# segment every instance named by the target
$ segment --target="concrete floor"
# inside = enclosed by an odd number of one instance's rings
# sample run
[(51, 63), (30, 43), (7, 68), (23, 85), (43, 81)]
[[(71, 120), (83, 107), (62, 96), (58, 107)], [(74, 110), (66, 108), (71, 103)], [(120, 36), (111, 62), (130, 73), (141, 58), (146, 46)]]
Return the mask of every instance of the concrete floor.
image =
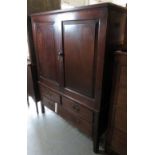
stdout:
[[(27, 155), (96, 155), (94, 154), (93, 149), (92, 140), (90, 139), (68, 123), (63, 119), (50, 110), (46, 108), (46, 111), (45, 115), (41, 114), (41, 110), (39, 108), (39, 115), (37, 116), (35, 109), (35, 105), (30, 97), (30, 107), (28, 108), (27, 127)], [(97, 154), (100, 155), (102, 154)]]

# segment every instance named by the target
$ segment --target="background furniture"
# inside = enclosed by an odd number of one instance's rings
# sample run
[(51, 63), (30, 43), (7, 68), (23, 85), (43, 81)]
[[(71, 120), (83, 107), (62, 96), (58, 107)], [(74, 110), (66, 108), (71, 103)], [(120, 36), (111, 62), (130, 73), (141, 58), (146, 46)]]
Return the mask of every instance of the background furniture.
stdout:
[(60, 9), (61, 5), (61, 0), (27, 0), (27, 14), (30, 15), (30, 14), (39, 12), (53, 10)]
[(106, 150), (109, 154), (113, 155), (117, 153), (119, 155), (126, 155), (127, 153), (127, 54), (126, 52), (118, 51), (114, 53), (113, 73), (112, 91), (109, 113), (109, 120), (107, 133), (106, 140)]
[(67, 10), (63, 10), (47, 12), (35, 14), (31, 15), (35, 51), (37, 59), (38, 75), (39, 79), (38, 80), (41, 96), (41, 102), (48, 107), (70, 122), (80, 130), (93, 138), (94, 146), (94, 151), (98, 153), (99, 147), (99, 139), (101, 134), (106, 130), (107, 122), (107, 110), (110, 98), (111, 80), (111, 59), (112, 51), (123, 46), (124, 40), (125, 23), (126, 15), (126, 9), (110, 3), (105, 3), (103, 4), (83, 7)]

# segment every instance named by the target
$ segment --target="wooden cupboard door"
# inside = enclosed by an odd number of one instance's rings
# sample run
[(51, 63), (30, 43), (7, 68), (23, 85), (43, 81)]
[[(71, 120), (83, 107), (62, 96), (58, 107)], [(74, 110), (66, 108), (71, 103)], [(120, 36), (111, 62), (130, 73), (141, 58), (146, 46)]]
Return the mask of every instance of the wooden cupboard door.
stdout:
[(94, 98), (94, 91), (96, 64), (96, 43), (97, 32), (96, 31), (98, 26), (98, 22), (95, 20), (78, 20), (76, 21), (64, 21), (63, 24), (63, 34), (64, 54), (64, 74), (65, 76), (64, 81), (65, 88), (75, 91), (81, 94), (89, 97)]
[(37, 56), (38, 60), (39, 76), (46, 81), (50, 81), (51, 83), (58, 84), (58, 59), (56, 43), (56, 27), (54, 23), (50, 22), (42, 22), (40, 23), (35, 23), (35, 36), (36, 41), (35, 43)]

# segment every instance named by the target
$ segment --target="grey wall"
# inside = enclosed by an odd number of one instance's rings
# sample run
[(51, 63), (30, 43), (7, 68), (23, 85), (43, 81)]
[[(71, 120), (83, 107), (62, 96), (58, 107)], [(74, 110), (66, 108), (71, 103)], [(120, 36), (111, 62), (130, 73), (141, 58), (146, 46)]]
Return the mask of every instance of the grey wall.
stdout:
[(27, 14), (35, 13), (37, 12), (48, 11), (53, 10), (60, 9), (61, 5), (61, 0), (27, 0)]

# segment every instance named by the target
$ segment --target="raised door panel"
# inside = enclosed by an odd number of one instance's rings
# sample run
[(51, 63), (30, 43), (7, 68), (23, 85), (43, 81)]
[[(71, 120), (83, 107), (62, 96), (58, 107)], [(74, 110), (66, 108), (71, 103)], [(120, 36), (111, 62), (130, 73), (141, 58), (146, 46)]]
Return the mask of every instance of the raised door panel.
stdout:
[(58, 69), (57, 54), (55, 36), (55, 27), (53, 23), (37, 23), (36, 26), (36, 40), (37, 54), (38, 58), (39, 72), (40, 77), (44, 79), (54, 83), (58, 83)]
[(64, 54), (64, 75), (65, 73), (64, 84), (65, 88), (74, 91), (91, 98), (94, 98), (95, 79), (96, 71), (96, 57), (97, 53), (96, 49), (97, 43), (97, 36), (98, 24), (97, 20), (78, 20), (76, 21), (67, 21), (63, 22), (63, 34)]

